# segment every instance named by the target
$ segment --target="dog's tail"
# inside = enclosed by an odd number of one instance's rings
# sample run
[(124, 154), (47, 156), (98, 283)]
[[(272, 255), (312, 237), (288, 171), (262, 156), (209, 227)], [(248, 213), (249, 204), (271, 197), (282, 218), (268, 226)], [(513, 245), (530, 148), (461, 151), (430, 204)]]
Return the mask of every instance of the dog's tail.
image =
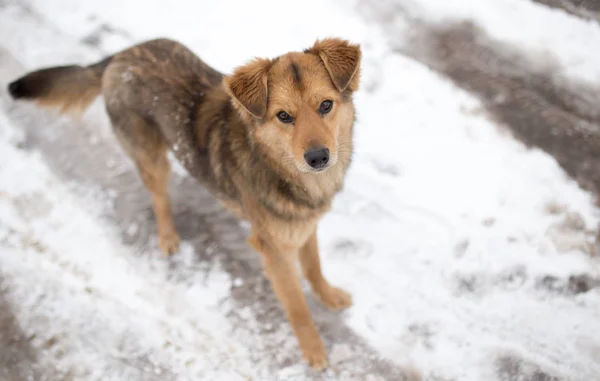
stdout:
[(113, 56), (111, 56), (95, 64), (88, 66), (73, 65), (47, 68), (31, 72), (9, 84), (8, 91), (14, 99), (32, 100), (44, 107), (57, 108), (61, 114), (66, 112), (77, 114), (83, 113), (101, 92), (102, 77)]

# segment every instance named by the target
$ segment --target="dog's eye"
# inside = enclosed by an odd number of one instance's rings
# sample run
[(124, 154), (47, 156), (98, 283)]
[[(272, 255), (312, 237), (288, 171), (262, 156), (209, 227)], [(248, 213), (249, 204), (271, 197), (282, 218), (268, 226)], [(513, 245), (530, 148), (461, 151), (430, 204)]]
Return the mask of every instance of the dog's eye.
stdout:
[(277, 114), (277, 118), (282, 122), (288, 124), (293, 122), (293, 118), (287, 112), (283, 111), (282, 111)]
[(322, 102), (320, 106), (319, 111), (322, 114), (326, 114), (330, 112), (332, 108), (333, 105), (333, 101), (329, 100), (326, 100)]

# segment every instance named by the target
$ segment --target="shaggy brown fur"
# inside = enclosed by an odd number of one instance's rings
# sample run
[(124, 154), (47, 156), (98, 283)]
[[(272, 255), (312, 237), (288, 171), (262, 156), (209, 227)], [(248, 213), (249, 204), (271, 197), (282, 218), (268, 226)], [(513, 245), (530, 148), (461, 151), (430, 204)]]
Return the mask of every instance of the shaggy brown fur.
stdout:
[(191, 51), (179, 43), (164, 39), (149, 41), (125, 50), (96, 64), (87, 67), (71, 66), (45, 69), (28, 74), (8, 86), (13, 98), (34, 100), (45, 106), (58, 106), (62, 112), (83, 110), (102, 92), (114, 131), (124, 149), (135, 162), (144, 183), (151, 193), (157, 221), (160, 247), (166, 255), (178, 251), (179, 238), (173, 223), (167, 191), (170, 170), (166, 153), (171, 149), (191, 175), (211, 190), (225, 206), (253, 224), (249, 243), (261, 254), (267, 275), (296, 334), (305, 359), (316, 369), (327, 365), (325, 349), (309, 313), (295, 266), (299, 259), (304, 274), (318, 297), (328, 308), (337, 309), (351, 306), (351, 295), (330, 285), (321, 272), (316, 232), (318, 221), (330, 208), (333, 196), (343, 187), (344, 177), (351, 160), (354, 113), (352, 93), (358, 89), (361, 54), (359, 46), (340, 39), (330, 38), (318, 42), (303, 52), (291, 52), (274, 59), (256, 59), (238, 68), (229, 76), (224, 76), (204, 63)]

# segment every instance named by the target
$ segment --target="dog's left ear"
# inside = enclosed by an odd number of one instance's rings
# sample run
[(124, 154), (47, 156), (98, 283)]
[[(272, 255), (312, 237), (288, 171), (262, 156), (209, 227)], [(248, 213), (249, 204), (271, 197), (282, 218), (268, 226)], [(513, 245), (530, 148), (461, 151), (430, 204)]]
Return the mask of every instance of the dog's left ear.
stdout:
[(224, 81), (227, 92), (236, 102), (241, 108), (249, 113), (253, 116), (260, 119), (264, 118), (267, 110), (268, 95), (267, 92), (267, 77), (272, 61), (268, 59), (258, 59), (258, 58), (242, 66), (235, 69), (232, 75), (225, 78)]
[(339, 91), (343, 92), (347, 89), (354, 91), (358, 90), (360, 78), (360, 71), (361, 51), (360, 46), (338, 38), (328, 38), (321, 40), (317, 40), (312, 48), (305, 50), (306, 53), (310, 53), (317, 54), (323, 62), (334, 84)]

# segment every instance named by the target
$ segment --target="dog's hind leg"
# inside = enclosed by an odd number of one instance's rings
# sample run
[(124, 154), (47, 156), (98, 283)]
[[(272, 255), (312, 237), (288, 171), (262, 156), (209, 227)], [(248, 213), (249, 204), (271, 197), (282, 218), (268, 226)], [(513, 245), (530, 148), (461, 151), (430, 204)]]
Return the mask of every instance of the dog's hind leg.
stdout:
[(168, 185), (170, 174), (170, 167), (167, 157), (167, 148), (164, 139), (157, 126), (131, 111), (112, 112), (108, 109), (115, 134), (127, 154), (132, 158), (136, 165), (142, 180), (147, 189), (151, 192), (154, 212), (156, 217), (159, 243), (160, 248), (164, 255), (170, 255), (178, 252), (180, 239), (174, 224), (168, 194)]

